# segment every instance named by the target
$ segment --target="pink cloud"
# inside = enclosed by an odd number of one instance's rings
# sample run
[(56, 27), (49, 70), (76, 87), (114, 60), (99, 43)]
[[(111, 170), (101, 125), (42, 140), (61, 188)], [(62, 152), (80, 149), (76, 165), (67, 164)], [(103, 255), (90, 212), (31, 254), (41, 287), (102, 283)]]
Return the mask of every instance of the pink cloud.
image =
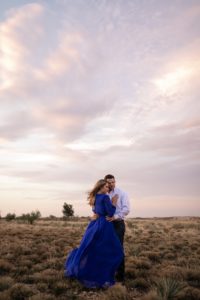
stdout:
[(27, 60), (29, 56), (31, 47), (37, 38), (37, 37), (41, 35), (42, 29), (37, 23), (37, 19), (42, 16), (43, 10), (44, 10), (42, 6), (38, 4), (29, 4), (16, 9), (12, 9), (7, 15), (7, 19), (0, 24), (0, 49), (1, 53), (0, 64), (2, 75), (3, 83), (1, 88), (2, 90), (10, 88), (26, 70), (27, 64)]
[(78, 33), (74, 33), (62, 32), (61, 36), (60, 37), (60, 41), (58, 42), (58, 46), (54, 48), (44, 61), (43, 63), (43, 67), (34, 70), (34, 74), (36, 78), (35, 79), (48, 81), (49, 80), (54, 80), (58, 77), (62, 75), (74, 64), (76, 65), (76, 69), (79, 61), (80, 55), (80, 45), (82, 42), (82, 38), (80, 34)]

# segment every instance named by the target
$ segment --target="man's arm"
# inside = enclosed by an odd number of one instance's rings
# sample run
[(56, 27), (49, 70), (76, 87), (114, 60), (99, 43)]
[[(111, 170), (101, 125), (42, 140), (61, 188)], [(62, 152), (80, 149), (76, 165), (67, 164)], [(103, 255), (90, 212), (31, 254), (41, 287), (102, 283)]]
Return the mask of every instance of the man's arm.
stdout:
[(120, 211), (116, 214), (114, 215), (115, 219), (120, 218), (124, 219), (124, 217), (128, 215), (130, 211), (130, 205), (129, 198), (127, 193), (123, 192), (121, 196), (121, 207)]

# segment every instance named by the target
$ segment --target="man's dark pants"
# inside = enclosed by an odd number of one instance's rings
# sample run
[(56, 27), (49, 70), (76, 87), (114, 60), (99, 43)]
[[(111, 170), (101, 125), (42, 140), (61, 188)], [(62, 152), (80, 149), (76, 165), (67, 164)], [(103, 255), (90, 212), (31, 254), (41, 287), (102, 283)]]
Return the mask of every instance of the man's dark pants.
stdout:
[[(117, 235), (119, 239), (122, 246), (123, 248), (124, 239), (125, 229), (125, 225), (124, 220), (116, 220), (114, 221), (113, 222), (114, 228)], [(120, 281), (124, 281), (125, 271), (125, 260), (123, 259), (119, 267), (118, 268), (116, 275), (116, 280)]]

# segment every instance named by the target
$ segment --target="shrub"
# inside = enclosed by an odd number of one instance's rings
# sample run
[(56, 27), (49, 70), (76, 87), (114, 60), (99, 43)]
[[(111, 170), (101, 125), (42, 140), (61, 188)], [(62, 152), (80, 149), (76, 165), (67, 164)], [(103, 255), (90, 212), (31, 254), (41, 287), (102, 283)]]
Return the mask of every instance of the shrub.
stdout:
[(1, 291), (8, 289), (11, 285), (12, 287), (12, 285), (14, 281), (11, 277), (5, 276), (4, 277), (0, 277), (0, 291)]
[(151, 290), (150, 292), (142, 297), (141, 300), (160, 300), (160, 299), (155, 290)]
[(185, 287), (186, 286), (182, 283), (173, 278), (163, 278), (157, 282), (156, 285), (156, 289), (157, 293), (161, 300), (171, 300), (179, 294)]
[(0, 293), (0, 299), (3, 300), (10, 300), (10, 297), (9, 290), (5, 290), (1, 292)]
[(175, 229), (183, 229), (184, 228), (184, 224), (180, 223), (176, 223), (172, 225), (172, 228)]
[(32, 211), (31, 213), (23, 214), (19, 217), (17, 218), (19, 219), (26, 222), (30, 224), (33, 224), (34, 222), (35, 221), (41, 217), (41, 213), (37, 210), (38, 211)]
[(14, 214), (8, 213), (5, 218), (7, 222), (8, 221), (11, 221), (15, 219), (16, 217), (16, 215)]
[(55, 295), (58, 296), (67, 290), (68, 287), (67, 282), (59, 281), (58, 281), (54, 283), (52, 287), (52, 289)]
[(18, 284), (16, 284), (10, 289), (10, 293), (11, 299), (19, 300), (23, 300), (33, 295), (34, 293), (32, 289), (26, 285), (24, 284), (16, 283)]
[(29, 300), (55, 300), (55, 297), (52, 295), (44, 293), (39, 293), (35, 295), (34, 295), (31, 297), (29, 297)]
[(115, 285), (111, 287), (105, 292), (104, 297), (101, 297), (105, 300), (126, 300), (130, 299), (129, 295), (128, 295), (126, 287), (121, 285), (115, 284), (117, 285)]
[(12, 272), (13, 266), (13, 265), (6, 260), (2, 259), (0, 259), (0, 275), (3, 275), (10, 272), (11, 270)]
[(186, 277), (188, 282), (191, 286), (198, 287), (200, 286), (200, 271), (198, 270), (193, 269), (192, 271), (192, 269), (188, 269), (186, 272)]
[(177, 297), (177, 300), (200, 300), (200, 290), (196, 288), (193, 288), (189, 287), (185, 289), (181, 292), (180, 293)]
[(151, 268), (151, 264), (148, 260), (144, 259), (139, 259), (135, 261), (136, 267), (138, 269), (150, 269)]
[(49, 215), (48, 219), (53, 220), (57, 220), (58, 218), (57, 217), (53, 215)]
[(136, 270), (131, 266), (127, 266), (126, 269), (126, 277), (130, 279), (135, 279), (137, 277), (136, 272)]
[(144, 278), (138, 277), (140, 278), (136, 278), (135, 281), (134, 279), (132, 285), (133, 287), (143, 291), (147, 291), (149, 289), (150, 285)]
[(140, 254), (141, 256), (145, 256), (149, 258), (149, 260), (150, 260), (155, 263), (156, 262), (160, 262), (161, 258), (160, 260), (160, 253), (153, 251), (142, 251)]
[(37, 284), (37, 288), (40, 292), (44, 292), (48, 291), (48, 284), (47, 284), (43, 282), (38, 282)]
[(136, 245), (137, 246), (133, 245), (135, 246), (130, 247), (130, 255), (134, 255), (132, 256), (138, 257), (139, 256), (141, 251), (140, 247)]

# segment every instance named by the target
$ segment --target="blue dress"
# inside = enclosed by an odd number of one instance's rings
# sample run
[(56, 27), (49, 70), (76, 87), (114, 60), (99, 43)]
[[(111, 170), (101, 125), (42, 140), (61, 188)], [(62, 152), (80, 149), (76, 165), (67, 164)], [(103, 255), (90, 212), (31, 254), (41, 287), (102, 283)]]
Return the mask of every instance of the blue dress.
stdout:
[(90, 222), (81, 241), (80, 246), (71, 251), (68, 256), (65, 263), (65, 276), (78, 279), (85, 287), (92, 288), (107, 287), (115, 284), (114, 275), (124, 256), (123, 249), (114, 229), (112, 222), (108, 222), (105, 217), (106, 215), (111, 217), (114, 215), (116, 208), (112, 204), (108, 195), (104, 194), (96, 194), (94, 212), (98, 214), (99, 218)]

